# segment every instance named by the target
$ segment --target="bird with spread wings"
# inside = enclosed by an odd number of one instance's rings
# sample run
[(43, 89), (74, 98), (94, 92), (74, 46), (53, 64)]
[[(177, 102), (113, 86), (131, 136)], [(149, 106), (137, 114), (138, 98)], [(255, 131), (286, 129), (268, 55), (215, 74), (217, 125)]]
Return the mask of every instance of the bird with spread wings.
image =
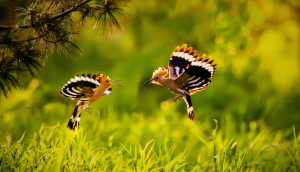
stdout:
[[(160, 67), (154, 71), (151, 79), (145, 83), (149, 82), (148, 86), (153, 83), (167, 87), (171, 91), (177, 95), (173, 100), (175, 102), (182, 97), (185, 101), (187, 105), (188, 116), (191, 120), (195, 120), (195, 116), (191, 99), (191, 95), (199, 91), (203, 90), (211, 83), (211, 79), (214, 75), (216, 68), (215, 69), (216, 64), (212, 65), (214, 60), (209, 61), (210, 57), (204, 60), (205, 54), (200, 57), (199, 55), (196, 55), (196, 50), (193, 51), (193, 47), (187, 48), (186, 43), (180, 47), (176, 47), (169, 59), (169, 63), (168, 67)], [(169, 79), (164, 77), (169, 73)]]
[(112, 90), (111, 85), (118, 85), (111, 82), (114, 81), (119, 81), (117, 80), (111, 80), (107, 75), (99, 74), (94, 74), (92, 77), (89, 73), (86, 77), (84, 73), (80, 76), (76, 75), (75, 78), (72, 78), (61, 88), (60, 93), (64, 95), (65, 97), (69, 97), (72, 100), (78, 100), (78, 101), (75, 108), (67, 127), (70, 129), (75, 130), (75, 127), (80, 125), (79, 124), (81, 115), (81, 111), (87, 109), (89, 105), (96, 101), (97, 100), (103, 95), (110, 95)]

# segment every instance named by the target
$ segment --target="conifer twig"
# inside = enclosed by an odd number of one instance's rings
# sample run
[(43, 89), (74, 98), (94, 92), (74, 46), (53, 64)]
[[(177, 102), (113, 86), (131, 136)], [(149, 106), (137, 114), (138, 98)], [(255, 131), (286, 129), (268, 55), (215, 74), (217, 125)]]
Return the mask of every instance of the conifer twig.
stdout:
[(51, 2), (47, 9), (48, 11), (50, 9), (54, 1), (55, 0), (51, 0)]
[[(64, 16), (72, 12), (77, 10), (78, 8), (79, 7), (89, 2), (90, 1), (92, 0), (86, 0), (82, 2), (81, 1), (81, 0), (75, 5), (73, 5), (75, 6), (55, 16), (50, 18), (50, 20), (53, 20)], [(6, 26), (0, 25), (0, 30), (6, 30), (13, 29), (17, 26)], [(24, 24), (26, 25), (22, 25), (17, 28), (20, 28), (25, 29), (29, 28), (29, 24)], [(53, 3), (53, 0), (52, 1), (51, 3)], [(50, 5), (48, 8), (49, 10)]]

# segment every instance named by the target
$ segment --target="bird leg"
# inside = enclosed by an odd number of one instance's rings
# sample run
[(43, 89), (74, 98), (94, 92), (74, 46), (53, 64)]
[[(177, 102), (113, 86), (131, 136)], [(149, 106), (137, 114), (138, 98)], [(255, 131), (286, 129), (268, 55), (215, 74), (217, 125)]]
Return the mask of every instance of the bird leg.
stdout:
[(173, 98), (172, 101), (175, 102), (177, 101), (177, 99), (181, 101), (181, 99), (179, 99), (183, 96), (177, 96)]
[[(91, 109), (92, 108), (87, 108), (83, 110), (87, 112), (91, 115), (93, 115), (90, 113), (92, 112), (93, 112)], [(92, 111), (91, 112), (89, 111), (91, 110)]]

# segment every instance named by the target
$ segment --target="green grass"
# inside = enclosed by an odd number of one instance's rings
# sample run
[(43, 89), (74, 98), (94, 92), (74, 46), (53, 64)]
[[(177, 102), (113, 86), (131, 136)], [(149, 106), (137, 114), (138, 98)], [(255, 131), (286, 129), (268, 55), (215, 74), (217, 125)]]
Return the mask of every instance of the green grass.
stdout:
[[(1, 142), (0, 159), (2, 171), (117, 171), (221, 171), (296, 171), (300, 171), (299, 154), (299, 133), (291, 128), (295, 138), (288, 139), (288, 134), (281, 132), (273, 132), (263, 125), (259, 126), (256, 122), (250, 123), (249, 131), (243, 134), (234, 123), (229, 123), (218, 126), (222, 123), (216, 120), (213, 128), (207, 123), (189, 121), (185, 116), (180, 118), (175, 115), (173, 120), (168, 120), (168, 111), (162, 110), (156, 114), (147, 117), (142, 114), (124, 114), (122, 118), (118, 118), (112, 111), (108, 116), (102, 116), (97, 111), (91, 116), (84, 112), (81, 128), (75, 132), (67, 129), (65, 125), (58, 124), (53, 127), (43, 127), (30, 139), (25, 139), (28, 133), (24, 132), (23, 136), (18, 140), (12, 140), (8, 136), (5, 141)], [(88, 120), (93, 120), (90, 126)]]

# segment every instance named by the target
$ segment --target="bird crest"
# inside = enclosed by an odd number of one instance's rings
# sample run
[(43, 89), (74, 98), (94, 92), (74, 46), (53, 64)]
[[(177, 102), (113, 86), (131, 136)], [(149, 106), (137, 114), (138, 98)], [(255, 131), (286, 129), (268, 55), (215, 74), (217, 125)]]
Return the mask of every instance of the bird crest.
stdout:
[(167, 75), (168, 73), (168, 68), (166, 67), (160, 66), (162, 67), (160, 67), (154, 71), (153, 72), (153, 76), (152, 77), (158, 76), (161, 75), (163, 77)]
[(96, 80), (97, 81), (101, 82), (101, 80), (106, 79), (110, 79), (107, 75), (99, 74), (94, 74), (92, 78)]

